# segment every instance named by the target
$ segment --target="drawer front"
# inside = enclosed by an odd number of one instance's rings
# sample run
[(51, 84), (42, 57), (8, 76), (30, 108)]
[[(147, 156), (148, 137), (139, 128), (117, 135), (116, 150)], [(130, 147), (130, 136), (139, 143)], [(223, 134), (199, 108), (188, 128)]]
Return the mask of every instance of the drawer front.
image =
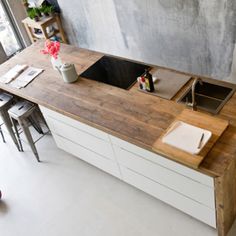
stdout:
[(47, 122), (47, 123), (50, 128), (52, 132), (66, 138), (67, 139), (84, 147), (105, 157), (110, 159), (114, 159), (114, 154), (111, 143), (109, 143), (88, 133), (59, 121), (46, 116), (45, 118)]
[(178, 193), (155, 182), (136, 173), (124, 167), (121, 167), (121, 173), (123, 177), (124, 181), (155, 197), (168, 204), (182, 211), (203, 222), (215, 228), (216, 228), (216, 213), (214, 210), (207, 207)]
[(55, 119), (71, 126), (76, 128), (80, 129), (80, 130), (90, 134), (101, 139), (103, 139), (109, 142), (110, 141), (109, 138), (108, 134), (104, 132), (90, 126), (76, 120), (61, 114), (58, 112), (56, 112), (42, 106), (39, 106), (41, 111), (44, 115)]
[(140, 174), (168, 188), (183, 195), (192, 199), (212, 209), (215, 209), (215, 200), (214, 189), (193, 180), (177, 173), (171, 170), (154, 163), (132, 153), (125, 150), (114, 145), (114, 148), (116, 155), (117, 160), (119, 164), (124, 166), (131, 170)]
[(60, 136), (56, 134), (53, 134), (54, 139), (58, 147), (71, 154), (85, 161), (114, 176), (118, 178), (120, 178), (120, 171), (118, 166), (116, 163), (109, 159), (107, 159), (87, 149)]
[(153, 152), (151, 152), (137, 146), (115, 137), (110, 135), (110, 138), (113, 144), (114, 144), (129, 152), (133, 153), (145, 159), (164, 167), (180, 174), (196, 181), (212, 188), (214, 188), (214, 180), (213, 178), (203, 174), (190, 168), (184, 166), (166, 158)]

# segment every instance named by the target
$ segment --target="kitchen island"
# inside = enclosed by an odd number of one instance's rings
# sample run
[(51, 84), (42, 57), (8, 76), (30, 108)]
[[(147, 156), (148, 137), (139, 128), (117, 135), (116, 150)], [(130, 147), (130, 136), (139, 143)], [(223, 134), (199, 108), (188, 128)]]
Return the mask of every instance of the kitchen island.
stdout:
[[(38, 42), (12, 58), (0, 66), (0, 71), (2, 75), (17, 64), (25, 64), (44, 69), (44, 72), (25, 88), (19, 90), (0, 83), (0, 89), (39, 104), (54, 134), (54, 138), (58, 137), (57, 143), (62, 145), (63, 141), (58, 133), (57, 124), (64, 133), (70, 125), (73, 129), (79, 126), (79, 130), (89, 135), (87, 140), (91, 140), (92, 136), (102, 141), (100, 146), (104, 145), (108, 148), (95, 150), (99, 145), (95, 142), (92, 151), (105, 156), (114, 155), (113, 162), (114, 171), (110, 173), (155, 196), (156, 193), (152, 192), (152, 185), (149, 179), (157, 181), (160, 176), (155, 176), (157, 166), (166, 169), (171, 169), (171, 174), (178, 174), (179, 180), (186, 181), (184, 188), (188, 185), (194, 184), (207, 193), (199, 200), (194, 200), (197, 205), (190, 209), (195, 209), (204, 204), (204, 210), (198, 214), (193, 216), (218, 229), (219, 235), (226, 235), (235, 219), (236, 211), (236, 166), (235, 162), (236, 148), (236, 94), (232, 97), (220, 112), (219, 117), (229, 120), (230, 124), (228, 128), (209, 153), (196, 171), (155, 154), (152, 150), (153, 144), (183, 110), (185, 106), (174, 101), (170, 101), (138, 92), (136, 86), (129, 90), (124, 90), (104, 84), (81, 78), (75, 84), (65, 84), (62, 80), (60, 74), (53, 69), (48, 57), (39, 53), (43, 46), (43, 42)], [(63, 61), (74, 63), (79, 75), (105, 54), (99, 53), (64, 45), (60, 54)], [(215, 222), (204, 218), (204, 212), (209, 210), (215, 213)], [(148, 168), (153, 169), (153, 176), (143, 173), (139, 166), (144, 167), (149, 164)], [(143, 181), (142, 176), (146, 178), (143, 186), (151, 185), (150, 190), (136, 185), (135, 181), (139, 183)], [(186, 198), (197, 198), (197, 194), (190, 191)], [(72, 153), (77, 147), (71, 142), (68, 146)], [(97, 162), (98, 167), (108, 172), (104, 166)], [(78, 132), (72, 129), (67, 135)], [(168, 185), (168, 191), (175, 187)], [(188, 208), (185, 212), (192, 214)], [(139, 164), (135, 162), (141, 157)], [(175, 192), (183, 194), (179, 189)], [(169, 199), (169, 204), (176, 206), (170, 203), (173, 199)], [(64, 123), (64, 130), (61, 128)], [(198, 196), (201, 197), (201, 191)], [(181, 206), (177, 207), (181, 210)]]

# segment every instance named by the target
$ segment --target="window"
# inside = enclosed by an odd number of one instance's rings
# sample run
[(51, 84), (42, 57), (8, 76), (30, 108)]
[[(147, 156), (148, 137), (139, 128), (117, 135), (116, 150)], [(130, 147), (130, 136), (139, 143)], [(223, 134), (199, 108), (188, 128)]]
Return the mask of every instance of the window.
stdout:
[(22, 49), (22, 45), (20, 41), (20, 39), (17, 33), (18, 33), (15, 27), (14, 23), (12, 19), (9, 10), (8, 12), (8, 7), (6, 2), (5, 1), (1, 1), (0, 4), (0, 42), (1, 42), (5, 52), (8, 55), (6, 56), (11, 56), (18, 51)]

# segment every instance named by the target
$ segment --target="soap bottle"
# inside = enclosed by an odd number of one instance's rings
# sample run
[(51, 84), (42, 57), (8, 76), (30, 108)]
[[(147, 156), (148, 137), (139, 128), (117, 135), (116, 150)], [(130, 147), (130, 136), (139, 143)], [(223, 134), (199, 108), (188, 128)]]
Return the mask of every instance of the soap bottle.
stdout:
[(154, 85), (152, 76), (149, 72), (148, 69), (145, 69), (145, 73), (144, 77), (145, 79), (146, 91), (151, 92), (155, 91), (154, 90)]

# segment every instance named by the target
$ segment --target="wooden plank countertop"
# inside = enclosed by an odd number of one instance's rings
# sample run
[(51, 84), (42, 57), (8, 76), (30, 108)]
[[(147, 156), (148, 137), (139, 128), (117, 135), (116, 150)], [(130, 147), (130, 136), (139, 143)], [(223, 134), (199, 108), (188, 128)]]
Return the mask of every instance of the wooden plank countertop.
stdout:
[[(53, 70), (49, 56), (44, 55), (40, 53), (44, 42), (41, 41), (34, 44), (12, 58), (0, 66), (0, 74), (3, 75), (10, 69), (17, 64), (25, 64), (46, 70), (24, 89), (16, 89), (4, 84), (0, 83), (0, 89), (4, 90), (44, 106), (97, 128), (148, 150), (152, 152), (152, 145), (163, 132), (185, 108), (185, 105), (180, 104), (143, 93), (138, 92), (136, 86), (129, 90), (125, 90), (87, 79), (80, 78), (76, 83), (70, 84), (65, 84), (57, 71)], [(230, 165), (236, 154), (236, 93), (220, 112), (219, 117), (230, 120), (230, 126), (210, 152), (200, 166), (199, 171), (214, 177), (223, 175)], [(79, 75), (104, 55), (100, 53), (78, 48), (74, 46), (62, 45), (61, 51), (60, 55), (63, 61), (74, 63)]]

